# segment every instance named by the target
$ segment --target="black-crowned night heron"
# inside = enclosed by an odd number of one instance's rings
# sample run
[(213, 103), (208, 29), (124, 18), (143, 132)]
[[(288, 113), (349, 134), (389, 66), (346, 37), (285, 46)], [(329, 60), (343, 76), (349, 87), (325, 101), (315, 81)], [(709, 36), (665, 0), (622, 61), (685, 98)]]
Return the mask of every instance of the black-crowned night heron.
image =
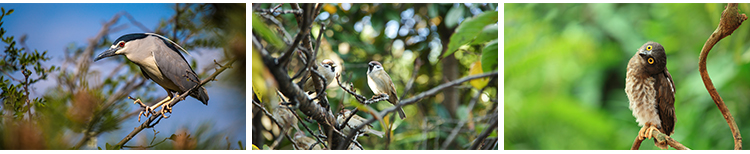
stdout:
[[(180, 94), (199, 84), (200, 80), (197, 75), (192, 69), (186, 59), (181, 55), (180, 51), (187, 52), (187, 51), (174, 42), (163, 36), (151, 33), (134, 33), (121, 36), (115, 40), (110, 48), (97, 56), (95, 61), (108, 57), (118, 55), (125, 55), (125, 57), (139, 66), (143, 74), (146, 78), (151, 79), (167, 91), (168, 97), (154, 105), (149, 107), (141, 103), (147, 112), (151, 112), (158, 107), (162, 106), (161, 112), (171, 112), (168, 102), (177, 97), (173, 93)], [(204, 104), (207, 105), (209, 97), (204, 86), (190, 92), (189, 95), (199, 100)], [(137, 99), (136, 102), (141, 102)]]

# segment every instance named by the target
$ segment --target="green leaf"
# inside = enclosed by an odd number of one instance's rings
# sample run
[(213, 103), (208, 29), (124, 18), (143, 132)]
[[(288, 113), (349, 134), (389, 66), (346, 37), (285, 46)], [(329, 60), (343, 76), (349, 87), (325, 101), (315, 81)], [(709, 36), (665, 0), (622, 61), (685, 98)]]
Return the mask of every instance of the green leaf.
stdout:
[[(485, 26), (494, 23), (498, 21), (498, 11), (492, 11), (490, 12), (485, 12), (480, 14), (473, 18), (469, 18), (459, 25), (454, 33), (450, 38), (448, 48), (441, 58), (443, 58), (448, 56), (454, 52), (461, 46), (470, 42), (475, 39), (479, 35), (489, 35), (487, 34), (480, 34), (483, 30)], [(497, 35), (495, 33), (495, 38)]]
[(261, 21), (259, 16), (255, 14), (253, 14), (253, 21), (252, 25), (253, 31), (258, 33), (260, 37), (264, 37), (262, 38), (267, 41), (272, 45), (279, 49), (283, 49), (285, 47), (285, 43), (278, 37), (276, 35), (265, 23)]
[(6, 14), (7, 15), (9, 15), (14, 12), (14, 9), (10, 9)]
[(498, 44), (497, 46), (498, 41), (497, 38), (486, 45), (482, 50), (482, 54), (480, 59), (482, 66), (483, 73), (484, 72), (488, 72), (497, 69), (498, 55)]
[(486, 26), (485, 26), (480, 34), (482, 34), (483, 35), (478, 35), (474, 41), (472, 41), (471, 45), (473, 45), (482, 44), (493, 40), (497, 40), (498, 36), (498, 24), (491, 24)]
[(461, 6), (463, 5), (459, 5), (451, 8), (448, 12), (445, 18), (445, 22), (444, 22), (447, 28), (451, 28), (455, 27), (456, 23), (457, 25), (458, 23), (459, 18), (463, 17), (464, 13), (464, 7)]

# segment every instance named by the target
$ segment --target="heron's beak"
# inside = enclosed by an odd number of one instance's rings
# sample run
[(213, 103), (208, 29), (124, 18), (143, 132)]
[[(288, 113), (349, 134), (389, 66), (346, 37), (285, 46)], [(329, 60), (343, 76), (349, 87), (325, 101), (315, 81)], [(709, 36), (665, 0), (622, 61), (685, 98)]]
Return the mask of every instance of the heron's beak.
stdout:
[(97, 61), (104, 58), (116, 55), (115, 53), (117, 50), (117, 48), (109, 48), (109, 49), (105, 51), (98, 55), (95, 59), (95, 61)]

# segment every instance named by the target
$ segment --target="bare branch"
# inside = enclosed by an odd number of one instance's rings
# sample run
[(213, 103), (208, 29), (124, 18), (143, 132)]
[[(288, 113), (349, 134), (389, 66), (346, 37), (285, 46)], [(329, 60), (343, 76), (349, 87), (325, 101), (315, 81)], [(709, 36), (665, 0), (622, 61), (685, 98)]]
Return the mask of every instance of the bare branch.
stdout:
[(736, 3), (730, 3), (722, 13), (722, 16), (719, 24), (716, 30), (711, 35), (704, 45), (701, 51), (699, 61), (699, 71), (705, 86), (710, 95), (727, 122), (730, 128), (734, 138), (735, 150), (742, 150), (742, 140), (740, 132), (732, 115), (714, 86), (708, 74), (706, 64), (707, 57), (709, 52), (715, 44), (722, 39), (732, 34), (748, 17), (744, 14), (740, 14)]
[[(224, 71), (229, 68), (231, 68), (232, 64), (237, 60), (235, 59), (231, 59), (231, 60), (207, 78), (201, 81), (201, 83), (194, 86), (181, 94), (177, 97), (172, 100), (168, 105), (171, 107), (175, 105), (186, 97), (192, 91), (200, 87), (201, 87), (210, 81), (211, 81), (215, 80), (216, 76), (217, 76)], [(121, 147), (130, 140), (142, 130), (145, 128), (149, 127), (150, 123), (157, 119), (157, 118), (162, 117), (162, 113), (161, 112), (157, 112), (149, 117), (147, 120), (138, 127), (137, 127), (117, 144), (116, 147)]]
[[(652, 129), (651, 136), (653, 138), (659, 142), (667, 142), (667, 144), (674, 148), (678, 150), (691, 150), (677, 141), (665, 134), (655, 129)], [(636, 138), (631, 148), (631, 150), (638, 150), (640, 146), (642, 141), (637, 135)]]
[(442, 90), (474, 79), (482, 78), (490, 76), (497, 76), (498, 72), (497, 71), (493, 72), (470, 76), (459, 79), (446, 83), (437, 86), (429, 90), (416, 95), (416, 96), (406, 99), (401, 100), (396, 104), (392, 107), (384, 110), (379, 113), (373, 114), (373, 118), (369, 119), (361, 125), (351, 130), (344, 144), (339, 144), (337, 149), (341, 149), (345, 148), (344, 145), (348, 145), (356, 132), (357, 132), (365, 126), (372, 123), (378, 119), (382, 119), (383, 116), (391, 112), (395, 111), (400, 107), (413, 104), (426, 97), (431, 96), (436, 94)]
[(474, 142), (470, 148), (469, 149), (469, 150), (473, 150), (477, 149), (482, 142), (486, 139), (486, 137), (490, 135), (492, 131), (496, 129), (498, 126), (497, 115), (496, 115), (491, 119), (490, 126), (482, 132), (474, 141)]
[[(468, 119), (465, 121), (460, 121), (456, 127), (451, 131), (451, 133), (446, 140), (442, 145), (442, 150), (445, 150), (448, 146), (453, 140), (455, 138), (459, 131), (464, 125), (467, 121), (472, 119)], [(479, 91), (471, 100), (467, 108), (470, 111), (471, 111), (481, 95), (485, 89), (489, 87), (497, 78), (496, 76), (493, 76), (491, 80), (481, 89)], [(470, 114), (473, 112), (468, 112), (466, 112)]]

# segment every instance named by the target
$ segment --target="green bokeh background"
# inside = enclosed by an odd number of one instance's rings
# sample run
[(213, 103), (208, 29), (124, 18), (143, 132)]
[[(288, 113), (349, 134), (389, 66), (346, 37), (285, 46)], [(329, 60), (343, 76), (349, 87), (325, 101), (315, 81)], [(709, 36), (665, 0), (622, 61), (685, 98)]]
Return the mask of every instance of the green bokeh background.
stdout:
[[(624, 91), (626, 67), (629, 60), (640, 46), (648, 41), (659, 42), (665, 47), (668, 59), (667, 67), (676, 85), (675, 104), (677, 119), (673, 138), (691, 149), (732, 149), (734, 143), (729, 127), (706, 90), (698, 71), (698, 63), (700, 50), (719, 22), (721, 14), (726, 4), (504, 4), (504, 149), (629, 149), (640, 129), (628, 107), (628, 100)], [(707, 62), (708, 71), (716, 87), (735, 119), (744, 138), (748, 138), (750, 123), (746, 122), (750, 116), (750, 79), (750, 26), (746, 23), (738, 28), (733, 34), (719, 42), (710, 52)], [(639, 149), (658, 149), (651, 140), (645, 140)], [(739, 4), (740, 14), (750, 10), (750, 4)]]

